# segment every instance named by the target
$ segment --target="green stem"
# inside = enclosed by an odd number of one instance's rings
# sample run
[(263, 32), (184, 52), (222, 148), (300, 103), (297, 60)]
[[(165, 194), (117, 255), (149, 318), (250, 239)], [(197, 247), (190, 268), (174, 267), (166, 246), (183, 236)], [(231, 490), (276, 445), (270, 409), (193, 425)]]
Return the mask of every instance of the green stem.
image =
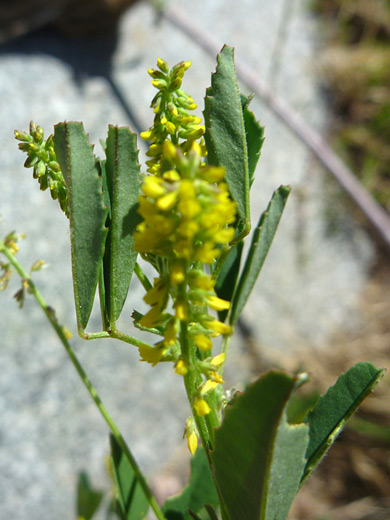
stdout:
[(107, 410), (100, 398), (95, 388), (92, 384), (67, 339), (63, 329), (59, 324), (54, 314), (35, 285), (31, 277), (23, 268), (2, 241), (0, 241), (0, 251), (6, 256), (20, 276), (28, 283), (30, 291), (42, 309), (57, 334), (82, 381), (92, 398), (108, 426), (122, 450), (129, 462), (140, 485), (152, 508), (158, 520), (166, 520), (142, 473), (119, 429)]
[(138, 278), (145, 290), (148, 291), (152, 288), (152, 284), (151, 283), (147, 277), (138, 263), (136, 263), (134, 268), (134, 272)]

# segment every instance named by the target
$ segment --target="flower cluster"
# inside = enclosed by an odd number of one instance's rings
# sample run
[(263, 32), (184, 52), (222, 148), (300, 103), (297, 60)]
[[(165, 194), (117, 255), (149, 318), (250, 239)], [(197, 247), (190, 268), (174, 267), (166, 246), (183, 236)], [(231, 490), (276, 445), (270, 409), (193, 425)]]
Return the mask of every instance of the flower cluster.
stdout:
[[(190, 67), (191, 62), (180, 62), (170, 70), (166, 62), (159, 57), (157, 63), (158, 69), (148, 69), (148, 72), (153, 79), (152, 84), (159, 90), (152, 101), (151, 106), (155, 114), (153, 126), (147, 131), (141, 133), (142, 138), (152, 143), (146, 155), (150, 158), (146, 163), (150, 173), (159, 173), (161, 166), (161, 156), (164, 143), (168, 138), (177, 145), (182, 138), (180, 145), (183, 151), (187, 152), (191, 147), (193, 142), (201, 138), (204, 132), (204, 127), (200, 124), (202, 120), (188, 112), (198, 108), (194, 101), (185, 91), (180, 88), (185, 71)], [(205, 152), (204, 143), (202, 139), (201, 144), (203, 152)]]
[(28, 156), (24, 164), (25, 168), (33, 167), (33, 177), (37, 179), (40, 185), (40, 189), (43, 191), (50, 187), (51, 196), (54, 200), (58, 199), (61, 208), (67, 217), (69, 217), (67, 187), (59, 165), (56, 159), (53, 142), (53, 136), (50, 136), (45, 142), (43, 129), (31, 121), (30, 124), (29, 133), (23, 132), (15, 131), (15, 138), (20, 141), (19, 145), (19, 149), (26, 152)]
[[(231, 334), (231, 327), (219, 321), (209, 314), (208, 309), (219, 311), (229, 309), (231, 303), (218, 297), (214, 291), (215, 280), (204, 268), (213, 264), (224, 249), (228, 248), (235, 232), (233, 225), (236, 218), (236, 205), (231, 199), (224, 179), (225, 171), (222, 167), (204, 165), (200, 144), (195, 141), (187, 153), (168, 139), (163, 145), (161, 159), (162, 167), (159, 174), (145, 177), (139, 199), (139, 213), (143, 218), (134, 235), (135, 249), (158, 268), (160, 276), (155, 278), (153, 287), (145, 294), (144, 301), (152, 307), (138, 322), (140, 326), (148, 328), (161, 327), (162, 340), (154, 347), (141, 347), (140, 352), (142, 359), (154, 364), (165, 358), (175, 360), (175, 372), (184, 376), (188, 373), (188, 361), (182, 357), (178, 335), (181, 324), (185, 323), (190, 346), (198, 352), (195, 370), (204, 377), (193, 405), (199, 415), (206, 415), (211, 411), (204, 396), (224, 381), (218, 374), (218, 368), (224, 361), (224, 354), (211, 358), (212, 337)], [(166, 312), (170, 301), (175, 313)]]

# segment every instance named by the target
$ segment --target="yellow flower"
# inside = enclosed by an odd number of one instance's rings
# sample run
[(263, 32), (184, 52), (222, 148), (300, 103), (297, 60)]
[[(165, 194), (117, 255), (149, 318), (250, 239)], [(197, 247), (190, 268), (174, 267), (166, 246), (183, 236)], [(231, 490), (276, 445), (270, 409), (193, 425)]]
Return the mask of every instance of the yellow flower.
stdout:
[(196, 334), (194, 337), (194, 342), (195, 344), (199, 349), (203, 351), (207, 351), (212, 349), (212, 343), (211, 339), (207, 336), (203, 334)]
[(224, 335), (228, 335), (232, 334), (232, 327), (221, 322), (216, 320), (209, 320), (204, 322), (204, 326), (209, 329), (210, 329), (215, 332), (215, 333)]
[(182, 360), (178, 360), (175, 366), (175, 372), (180, 375), (185, 376), (188, 372), (188, 367), (186, 363)]
[(207, 305), (214, 310), (220, 311), (224, 310), (228, 310), (230, 307), (230, 302), (227, 301), (217, 297), (217, 296), (212, 295), (214, 296), (208, 296), (206, 300), (207, 301)]
[(170, 272), (170, 279), (172, 284), (177, 285), (183, 283), (185, 280), (185, 270), (182, 264), (175, 263), (171, 265)]
[(154, 305), (142, 318), (139, 322), (139, 323), (142, 327), (151, 328), (152, 328), (158, 324), (161, 318), (161, 309), (159, 305)]
[(197, 449), (198, 444), (198, 440), (197, 436), (195, 432), (191, 432), (193, 433), (187, 433), (186, 436), (187, 440), (188, 448), (192, 455), (194, 455)]
[(139, 348), (139, 352), (141, 357), (141, 361), (147, 362), (153, 365), (154, 366), (160, 361), (163, 354), (165, 353), (166, 349), (158, 347), (153, 347), (145, 345), (141, 345)]
[(199, 398), (195, 399), (195, 400), (193, 405), (196, 411), (199, 416), (204, 416), (210, 413), (211, 409), (206, 400)]
[(188, 315), (187, 302), (183, 299), (178, 298), (175, 305), (176, 317), (179, 321), (185, 321), (188, 319)]

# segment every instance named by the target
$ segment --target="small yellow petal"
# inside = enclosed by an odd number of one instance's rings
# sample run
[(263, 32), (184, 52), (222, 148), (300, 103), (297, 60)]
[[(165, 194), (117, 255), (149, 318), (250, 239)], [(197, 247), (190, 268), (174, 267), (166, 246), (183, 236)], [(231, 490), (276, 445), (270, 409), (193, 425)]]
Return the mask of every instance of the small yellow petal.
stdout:
[(220, 311), (224, 310), (228, 310), (230, 307), (230, 302), (227, 301), (217, 297), (218, 296), (211, 296), (207, 297), (207, 302), (208, 306), (212, 308), (214, 310)]
[(199, 349), (203, 351), (207, 351), (211, 349), (212, 349), (212, 343), (211, 339), (207, 336), (203, 334), (196, 334), (194, 337), (194, 342)]
[(188, 448), (192, 455), (194, 455), (197, 449), (198, 444), (198, 440), (197, 436), (195, 432), (191, 432), (193, 433), (189, 433), (186, 435), (187, 439)]
[(180, 375), (185, 376), (188, 372), (188, 367), (186, 363), (182, 360), (178, 360), (175, 366), (175, 372)]
[(203, 399), (196, 399), (194, 403), (194, 407), (196, 411), (199, 416), (204, 416), (210, 413), (211, 409), (207, 402)]

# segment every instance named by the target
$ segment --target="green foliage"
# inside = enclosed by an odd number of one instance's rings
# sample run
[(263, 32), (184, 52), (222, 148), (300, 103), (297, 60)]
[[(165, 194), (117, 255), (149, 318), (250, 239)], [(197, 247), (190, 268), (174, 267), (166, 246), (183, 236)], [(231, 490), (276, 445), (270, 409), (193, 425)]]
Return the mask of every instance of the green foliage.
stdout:
[(115, 438), (112, 434), (110, 437), (112, 466), (117, 495), (116, 497), (118, 514), (122, 520), (143, 520), (145, 517), (149, 508), (149, 502), (144, 492), (137, 479), (131, 464), (124, 454)]
[(216, 481), (230, 516), (230, 520), (249, 520), (262, 519), (283, 520), (287, 515), (292, 501), (298, 489), (302, 473), (305, 466), (305, 454), (309, 440), (307, 425), (288, 425), (286, 417), (286, 408), (289, 399), (298, 381), (282, 373), (272, 371), (247, 388), (244, 393), (237, 397), (226, 408), (224, 421), (215, 436), (215, 450), (212, 457), (215, 468)]
[(90, 484), (89, 478), (87, 473), (81, 472), (79, 476), (77, 488), (77, 517), (86, 520), (90, 520), (98, 509), (101, 503), (103, 496), (103, 492), (93, 489)]
[(206, 126), (205, 139), (207, 147), (209, 164), (225, 166), (226, 170), (226, 178), (232, 198), (236, 201), (239, 215), (246, 226), (250, 226), (248, 153), (246, 138), (246, 132), (242, 107), (234, 63), (234, 49), (225, 45), (218, 57), (218, 65), (216, 71), (212, 76), (212, 86), (206, 90), (204, 117)]
[(383, 375), (384, 371), (367, 362), (362, 362), (357, 364), (348, 371), (340, 376), (336, 383), (320, 398), (312, 411), (308, 414), (307, 419), (310, 429), (310, 441), (306, 455), (307, 461), (302, 481), (306, 479), (321, 460), (342, 430), (348, 420), (376, 385)]
[(99, 167), (81, 123), (72, 122), (68, 123), (60, 123), (55, 127), (54, 140), (55, 153), (67, 184), (68, 192), (73, 281), (77, 320), (79, 325), (82, 329), (86, 328), (92, 308), (102, 262), (107, 231), (105, 227), (108, 212), (108, 208), (104, 206), (101, 175)]
[(121, 313), (127, 294), (137, 257), (134, 247), (134, 240), (133, 236), (139, 217), (136, 210), (140, 185), (140, 167), (138, 163), (138, 151), (136, 145), (136, 135), (126, 127), (121, 128), (110, 126), (109, 128), (106, 149), (107, 158), (105, 168), (107, 187), (110, 203), (110, 215), (108, 223), (109, 229), (104, 258), (104, 276), (107, 312), (110, 323), (115, 323)]
[(252, 99), (252, 96), (247, 97), (241, 94), (241, 99), (244, 121), (245, 133), (248, 157), (249, 185), (251, 187), (254, 180), (254, 173), (261, 153), (261, 149), (265, 139), (264, 136), (264, 127), (262, 127), (256, 119), (254, 115), (249, 109), (249, 105)]
[(203, 448), (199, 448), (191, 460), (191, 477), (188, 484), (178, 496), (168, 499), (165, 503), (162, 509), (167, 519), (168, 520), (173, 520), (177, 518), (182, 518), (186, 520), (191, 520), (190, 510), (194, 513), (198, 513), (206, 504), (218, 507), (219, 501), (206, 456)]
[(267, 209), (261, 216), (257, 227), (254, 232), (250, 249), (235, 293), (232, 302), (232, 307), (230, 317), (230, 322), (233, 326), (237, 321), (244, 307), (255, 284), (272, 242), (285, 206), (290, 190), (288, 186), (282, 186), (275, 191)]

